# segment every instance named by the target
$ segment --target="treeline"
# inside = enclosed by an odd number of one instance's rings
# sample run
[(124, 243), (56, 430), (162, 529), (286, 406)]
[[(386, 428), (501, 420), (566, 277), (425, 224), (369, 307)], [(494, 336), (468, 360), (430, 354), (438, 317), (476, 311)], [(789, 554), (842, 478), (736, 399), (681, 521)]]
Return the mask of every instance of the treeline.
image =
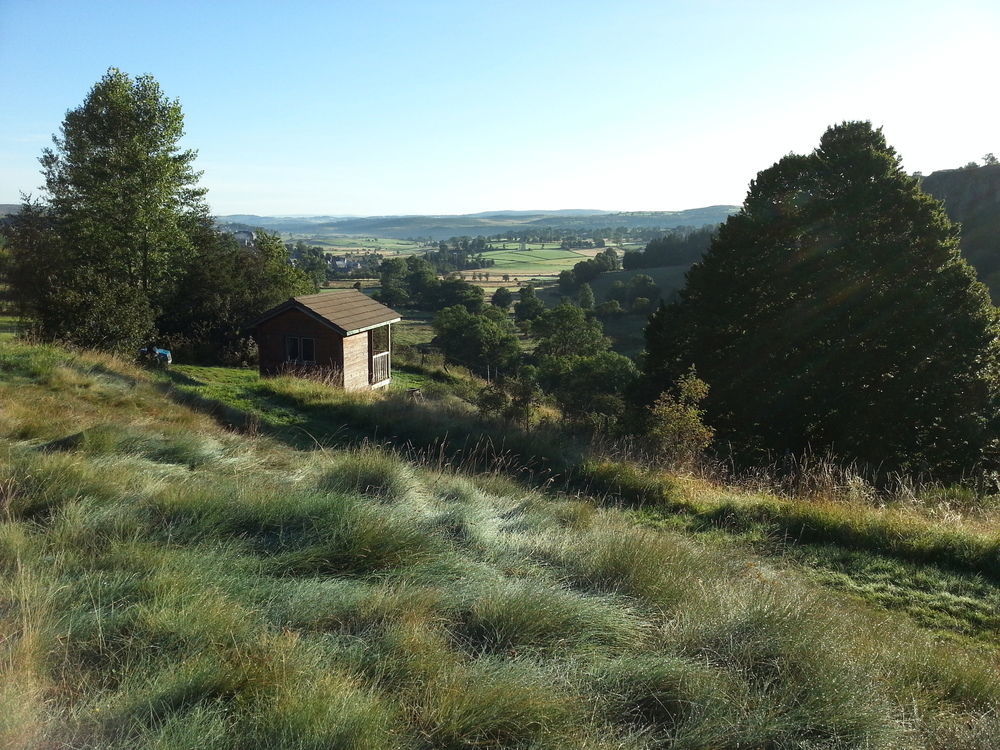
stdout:
[(700, 260), (711, 244), (712, 238), (719, 227), (710, 226), (697, 229), (684, 228), (672, 231), (650, 241), (642, 252), (626, 252), (622, 260), (622, 267), (626, 270), (651, 268), (682, 265), (690, 265)]
[(620, 270), (621, 266), (617, 252), (612, 248), (608, 248), (592, 258), (577, 262), (572, 268), (561, 271), (558, 277), (558, 282), (560, 290), (568, 293), (574, 291), (582, 284), (587, 283), (595, 279), (604, 272)]
[[(491, 381), (479, 395), (477, 403), (483, 413), (518, 422), (528, 429), (537, 408), (545, 401), (552, 401), (567, 421), (607, 431), (617, 429), (626, 410), (628, 394), (638, 380), (639, 372), (631, 358), (610, 351), (610, 342), (593, 312), (567, 302), (547, 310), (531, 285), (519, 289), (511, 318), (508, 307), (514, 296), (503, 287), (494, 294), (491, 306), (481, 311), (457, 304), (440, 310), (433, 322), (435, 337), (432, 342), (450, 361), (463, 365)], [(536, 343), (530, 354), (522, 346), (520, 334), (529, 334)]]
[(392, 307), (412, 307), (432, 311), (455, 305), (461, 305), (472, 311), (479, 312), (484, 304), (485, 293), (482, 288), (455, 277), (439, 279), (434, 265), (424, 256), (413, 255), (403, 258), (388, 258), (383, 260), (380, 269), (381, 289), (375, 295), (382, 303)]
[(488, 243), (494, 247), (498, 243), (550, 243), (561, 246), (566, 242), (566, 247), (603, 247), (607, 244), (619, 245), (635, 242), (647, 242), (678, 231), (692, 231), (691, 228), (636, 227), (610, 226), (587, 229), (583, 228), (569, 230), (557, 227), (526, 227), (513, 227), (486, 238)]
[(238, 361), (253, 357), (252, 343), (243, 338), (242, 327), (262, 311), (292, 295), (316, 290), (315, 278), (290, 263), (288, 251), (278, 237), (261, 231), (247, 244), (215, 228), (192, 166), (196, 152), (179, 149), (184, 124), (179, 103), (165, 97), (153, 77), (132, 78), (111, 68), (77, 109), (68, 112), (53, 148), (45, 149), (41, 158), (46, 191), (42, 200), (28, 200), (3, 228), (6, 245), (2, 269), (14, 307), (36, 337), (128, 354), (151, 342), (189, 351), (191, 355)]

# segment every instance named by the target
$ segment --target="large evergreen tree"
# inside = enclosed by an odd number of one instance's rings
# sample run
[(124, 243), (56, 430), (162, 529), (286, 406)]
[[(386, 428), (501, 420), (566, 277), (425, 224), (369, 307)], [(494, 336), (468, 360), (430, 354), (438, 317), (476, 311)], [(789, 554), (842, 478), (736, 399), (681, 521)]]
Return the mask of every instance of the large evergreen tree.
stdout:
[(693, 366), (711, 386), (707, 417), (722, 439), (744, 449), (779, 451), (825, 450), (884, 467), (956, 473), (990, 457), (997, 441), (998, 322), (985, 288), (959, 254), (957, 232), (938, 203), (905, 174), (895, 152), (868, 122), (851, 122), (830, 128), (813, 154), (787, 156), (753, 180), (742, 210), (723, 225), (702, 262), (692, 267), (679, 302), (655, 312), (648, 327), (645, 366), (649, 393), (656, 393)]

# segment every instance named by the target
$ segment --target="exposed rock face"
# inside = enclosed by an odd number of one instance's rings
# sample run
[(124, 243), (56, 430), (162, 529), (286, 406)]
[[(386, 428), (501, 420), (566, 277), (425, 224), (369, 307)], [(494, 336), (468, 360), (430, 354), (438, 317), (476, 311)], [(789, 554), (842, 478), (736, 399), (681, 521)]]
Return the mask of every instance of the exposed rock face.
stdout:
[(943, 201), (949, 218), (962, 224), (961, 246), (964, 254), (990, 289), (995, 305), (1000, 301), (1000, 165), (992, 165), (934, 172), (923, 179), (923, 189)]

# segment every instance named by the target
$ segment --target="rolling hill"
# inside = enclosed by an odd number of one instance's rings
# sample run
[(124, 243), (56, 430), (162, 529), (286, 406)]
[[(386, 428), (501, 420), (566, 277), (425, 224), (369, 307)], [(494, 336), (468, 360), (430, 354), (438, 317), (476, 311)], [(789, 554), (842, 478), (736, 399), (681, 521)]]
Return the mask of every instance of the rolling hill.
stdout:
[(493, 235), (517, 227), (573, 229), (590, 229), (602, 227), (659, 227), (664, 229), (686, 226), (696, 227), (720, 223), (735, 210), (734, 206), (720, 205), (677, 211), (641, 212), (613, 212), (572, 209), (549, 211), (497, 211), (460, 215), (422, 215), (351, 217), (276, 217), (245, 215), (218, 216), (219, 223), (248, 225), (276, 231), (371, 236), (402, 239), (416, 237), (429, 237), (436, 240), (465, 235)]

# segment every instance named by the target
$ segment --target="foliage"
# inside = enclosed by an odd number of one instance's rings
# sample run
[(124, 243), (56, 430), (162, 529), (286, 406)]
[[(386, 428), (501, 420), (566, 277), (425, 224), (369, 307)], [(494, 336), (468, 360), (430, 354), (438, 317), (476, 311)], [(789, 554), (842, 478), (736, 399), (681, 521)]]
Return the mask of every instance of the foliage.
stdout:
[(658, 457), (673, 466), (689, 466), (701, 456), (711, 443), (714, 433), (711, 427), (706, 426), (703, 421), (705, 413), (701, 406), (710, 391), (708, 385), (698, 378), (693, 368), (678, 380), (673, 389), (660, 394), (650, 408), (648, 435), (653, 449)]
[(588, 283), (585, 283), (580, 286), (577, 298), (577, 302), (580, 307), (585, 310), (592, 310), (595, 305), (595, 298), (593, 290)]
[(634, 362), (629, 358), (613, 352), (603, 351), (586, 356), (547, 357), (543, 359), (540, 366), (540, 380), (567, 419), (603, 431), (608, 431), (614, 428), (626, 411), (627, 397), (639, 374)]
[(41, 158), (47, 196), (45, 205), (26, 205), (13, 232), (12, 286), (22, 314), (32, 319), (40, 335), (106, 349), (131, 350), (152, 332), (157, 313), (176, 290), (181, 270), (195, 252), (190, 238), (190, 226), (208, 214), (192, 163), (196, 153), (179, 148), (184, 126), (179, 103), (166, 99), (153, 77), (144, 76), (134, 79), (113, 68), (92, 88), (82, 106), (68, 112), (52, 148), (45, 149)]
[(237, 354), (240, 360), (248, 360), (245, 351), (250, 342), (242, 338), (247, 325), (262, 312), (290, 297), (315, 291), (312, 279), (302, 270), (290, 265), (287, 248), (276, 235), (258, 231), (252, 244), (248, 246), (237, 243), (231, 235), (217, 232), (206, 221), (194, 235), (196, 252), (182, 279), (184, 293), (167, 302), (158, 328), (171, 347), (200, 359), (216, 360)]
[(529, 284), (520, 289), (518, 293), (520, 299), (514, 306), (515, 319), (520, 322), (523, 321), (532, 321), (542, 314), (545, 308), (543, 303), (538, 297), (533, 286)]
[(322, 284), (327, 281), (330, 276), (331, 268), (326, 254), (321, 247), (308, 245), (303, 240), (299, 240), (293, 244), (286, 244), (289, 257), (296, 267), (309, 277), (313, 284), (314, 291), (318, 291)]
[(67, 113), (53, 148), (44, 149), (41, 159), (46, 185), (46, 201), (27, 201), (7, 230), (11, 243), (10, 281), (19, 312), (39, 336), (89, 347), (130, 353), (156, 335), (166, 335), (174, 342), (194, 343), (214, 357), (233, 349), (240, 339), (240, 328), (263, 310), (291, 294), (315, 289), (306, 275), (290, 266), (286, 249), (275, 239), (264, 234), (254, 249), (242, 250), (212, 226), (193, 165), (195, 151), (180, 149), (184, 123), (179, 102), (166, 98), (152, 76), (131, 77), (113, 67), (91, 90), (81, 106)]
[(984, 288), (958, 253), (956, 228), (947, 220), (939, 203), (921, 191), (916, 181), (904, 173), (895, 152), (870, 124), (854, 122), (829, 128), (812, 155), (789, 155), (756, 177), (741, 212), (724, 224), (703, 261), (691, 269), (680, 302), (657, 311), (647, 328), (646, 371), (652, 393), (694, 364), (712, 389), (705, 407), (721, 437), (743, 449), (758, 448), (777, 452), (831, 449), (841, 455), (888, 468), (956, 474), (990, 458), (998, 427), (998, 353), (996, 315)]
[(513, 294), (505, 287), (499, 287), (493, 294), (491, 298), (491, 304), (503, 310), (507, 310), (510, 306), (513, 300)]
[(713, 236), (717, 229), (717, 226), (707, 226), (697, 229), (681, 228), (650, 241), (642, 252), (626, 252), (622, 260), (622, 267), (627, 270), (678, 265), (689, 265), (698, 261), (709, 248)]
[(607, 349), (610, 342), (603, 334), (601, 323), (592, 317), (588, 317), (586, 312), (578, 306), (564, 303), (550, 310), (542, 312), (532, 323), (532, 333), (539, 340), (535, 352), (538, 358), (553, 357), (586, 356), (596, 354)]
[(520, 367), (515, 376), (504, 377), (484, 388), (478, 396), (477, 405), (481, 415), (497, 416), (509, 422), (518, 423), (526, 433), (530, 430), (532, 417), (535, 407), (541, 403), (544, 394), (539, 383), (539, 372), (533, 365), (525, 365)]
[(452, 276), (439, 281), (433, 265), (423, 256), (414, 255), (404, 258), (394, 257), (385, 259), (380, 268), (381, 289), (380, 299), (383, 303), (392, 306), (412, 306), (426, 310), (435, 311), (460, 304), (470, 312), (479, 312), (483, 307), (485, 296), (482, 288)]
[(512, 370), (516, 365), (520, 356), (520, 345), (515, 328), (506, 312), (500, 308), (490, 307), (480, 314), (470, 313), (465, 306), (455, 305), (441, 310), (434, 319), (433, 325), (436, 336), (434, 342), (450, 360), (481, 373), (502, 373)]

